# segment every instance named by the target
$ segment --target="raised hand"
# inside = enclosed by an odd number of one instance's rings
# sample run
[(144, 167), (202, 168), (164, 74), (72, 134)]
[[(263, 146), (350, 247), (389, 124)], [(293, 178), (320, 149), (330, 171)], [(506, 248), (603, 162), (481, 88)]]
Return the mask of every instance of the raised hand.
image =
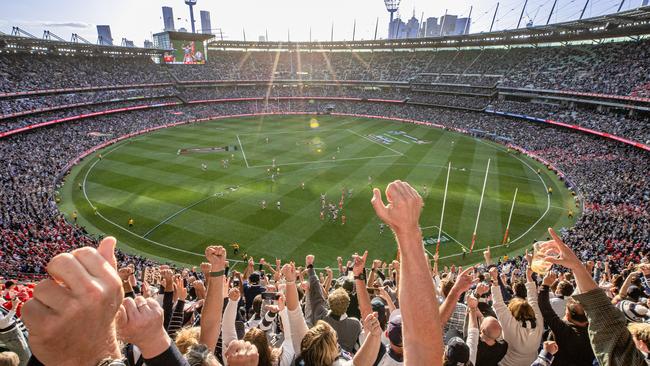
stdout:
[(378, 259), (374, 259), (376, 260), (373, 260), (372, 267), (373, 270), (380, 269), (382, 264), (382, 261)]
[(225, 269), (226, 259), (226, 249), (222, 246), (208, 246), (205, 250), (205, 254), (206, 258), (210, 264), (212, 271), (222, 271)]
[(129, 277), (133, 274), (133, 269), (129, 267), (123, 267), (118, 270), (118, 274), (121, 280), (124, 281), (128, 281)]
[(283, 311), (285, 308), (285, 302), (286, 302), (284, 294), (280, 293), (277, 302), (277, 304), (267, 305), (265, 307), (266, 310), (276, 314)]
[(175, 286), (176, 294), (179, 300), (184, 301), (186, 300), (188, 293), (187, 289), (184, 285), (184, 283), (183, 279), (179, 276), (175, 279)]
[(544, 260), (551, 263), (560, 265), (570, 269), (574, 270), (582, 266), (582, 263), (572, 250), (569, 248), (555, 232), (551, 227), (547, 230), (553, 239), (553, 240), (542, 243), (541, 246), (544, 251), (553, 250), (560, 254), (557, 256), (546, 256)]
[(498, 277), (499, 273), (497, 268), (496, 267), (492, 267), (491, 269), (490, 267), (489, 273), (493, 282), (496, 284), (498, 280)]
[(283, 266), (281, 272), (287, 282), (295, 282), (297, 277), (296, 275), (296, 271), (295, 266), (293, 263), (288, 263)]
[(532, 253), (530, 253), (528, 249), (526, 249), (524, 258), (528, 264), (528, 266), (531, 266), (532, 264), (532, 260), (533, 256)]
[(25, 303), (22, 309), (22, 319), (30, 332), (29, 343), (33, 355), (46, 365), (75, 366), (95, 366), (104, 358), (121, 358), (115, 332), (114, 319), (124, 296), (122, 282), (117, 272), (114, 251), (116, 242), (114, 237), (107, 237), (101, 241), (97, 249), (86, 247), (58, 255), (51, 259), (47, 267), (48, 272), (52, 278), (41, 281), (34, 289), (33, 298)]
[(229, 301), (234, 302), (238, 302), (241, 296), (240, 293), (239, 289), (236, 287), (234, 287), (229, 290), (228, 295)]
[(545, 341), (543, 344), (543, 349), (547, 352), (553, 355), (554, 355), (558, 352), (559, 348), (556, 342), (554, 341)]
[(202, 264), (201, 262), (200, 269), (202, 273), (203, 273), (206, 278), (209, 276), (209, 272), (211, 271), (211, 264), (207, 262), (203, 262)]
[(378, 320), (377, 313), (371, 313), (366, 316), (363, 322), (363, 327), (367, 335), (371, 335), (373, 336), (380, 337), (382, 332), (380, 324)]
[(458, 294), (464, 293), (464, 292), (468, 291), (473, 284), (479, 280), (477, 278), (476, 281), (471, 273), (475, 270), (472, 266), (463, 271), (459, 274), (453, 287), (454, 287), (459, 291)]
[(384, 204), (381, 192), (378, 188), (373, 189), (373, 197), (371, 202), (378, 217), (392, 228), (395, 233), (399, 235), (404, 233), (413, 232), (419, 232), (419, 221), (420, 215), (423, 205), (423, 201), (418, 192), (406, 182), (396, 180), (388, 185), (385, 191), (388, 205)]
[(359, 255), (355, 253), (353, 257), (353, 272), (354, 276), (359, 276), (362, 274), (365, 267), (366, 259), (367, 259), (368, 251), (365, 251), (363, 255), (364, 256), (359, 256)]
[(476, 297), (472, 296), (468, 296), (466, 299), (466, 303), (469, 309), (477, 309), (478, 305), (478, 300)]
[(314, 264), (315, 256), (310, 254), (311, 255), (307, 255), (305, 259), (305, 266), (307, 267)]
[(259, 354), (256, 346), (246, 341), (240, 340), (234, 340), (229, 344), (225, 354), (225, 357), (229, 366), (258, 366)]
[(125, 298), (117, 314), (116, 319), (117, 332), (119, 339), (126, 343), (131, 343), (137, 345), (145, 359), (151, 359), (161, 354), (170, 346), (171, 342), (163, 326), (163, 310), (155, 299), (146, 299), (143, 297), (139, 296), (134, 299), (130, 298)]
[(486, 263), (488, 265), (492, 264), (492, 260), (490, 247), (488, 246), (486, 250), (482, 252)]
[(557, 278), (556, 274), (551, 271), (549, 271), (545, 277), (543, 279), (542, 285), (544, 285), (550, 287), (555, 282)]
[(490, 289), (488, 285), (484, 283), (479, 283), (476, 288), (476, 293), (479, 297), (490, 291)]
[(170, 268), (165, 268), (160, 270), (160, 275), (164, 282), (164, 287), (167, 288), (172, 285), (173, 281), (173, 272)]

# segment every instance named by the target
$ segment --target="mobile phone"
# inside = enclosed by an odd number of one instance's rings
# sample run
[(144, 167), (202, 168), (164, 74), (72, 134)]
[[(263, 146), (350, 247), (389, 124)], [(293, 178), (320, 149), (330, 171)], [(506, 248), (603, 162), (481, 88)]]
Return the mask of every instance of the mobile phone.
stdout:
[(264, 292), (261, 294), (262, 300), (269, 301), (276, 301), (279, 299), (280, 295), (278, 292)]

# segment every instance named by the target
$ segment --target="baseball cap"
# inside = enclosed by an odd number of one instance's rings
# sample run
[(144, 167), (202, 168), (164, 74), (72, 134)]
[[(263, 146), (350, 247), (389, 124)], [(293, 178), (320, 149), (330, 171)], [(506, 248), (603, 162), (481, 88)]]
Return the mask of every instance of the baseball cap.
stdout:
[(645, 321), (648, 315), (648, 309), (644, 306), (640, 305), (628, 300), (623, 300), (616, 305), (618, 309), (623, 313), (626, 318), (627, 322), (641, 322)]
[(250, 282), (254, 284), (258, 284), (260, 280), (260, 273), (256, 271), (250, 274), (248, 279), (249, 281)]
[(457, 365), (465, 365), (469, 360), (470, 353), (468, 345), (459, 337), (453, 337), (447, 344), (445, 352), (448, 363), (446, 364)]
[(387, 329), (387, 334), (388, 338), (392, 344), (398, 346), (402, 346), (402, 322), (401, 313), (399, 308), (391, 313), (388, 324)]
[(373, 312), (377, 312), (378, 316), (378, 320), (383, 329), (384, 327), (385, 329), (386, 321), (386, 317), (385, 304), (381, 298), (376, 297), (371, 300), (371, 305)]

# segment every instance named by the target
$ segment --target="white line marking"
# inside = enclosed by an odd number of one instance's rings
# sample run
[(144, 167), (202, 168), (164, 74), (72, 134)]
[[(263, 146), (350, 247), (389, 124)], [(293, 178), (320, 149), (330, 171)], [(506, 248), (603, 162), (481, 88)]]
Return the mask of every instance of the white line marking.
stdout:
[[(448, 233), (443, 230), (439, 230), (446, 235), (455, 242), (463, 248), (469, 251), (469, 248), (468, 248), (455, 238)], [(434, 226), (422, 227), (421, 230), (429, 229), (433, 228), (438, 229), (440, 228), (436, 225), (432, 225)]]
[[(291, 162), (287, 163), (277, 164), (278, 166), (299, 165), (321, 163), (335, 163), (344, 161), (361, 160), (368, 160), (380, 158), (398, 157), (403, 155), (381, 155), (379, 156), (365, 157), (347, 158), (339, 159), (317, 160), (313, 161)], [(250, 166), (250, 168), (272, 167), (274, 165), (270, 164), (271, 165), (260, 165)]]
[[(518, 237), (512, 240), (510, 243), (511, 244), (519, 240), (534, 228), (546, 215), (549, 211), (551, 206), (550, 203), (550, 196), (548, 193), (548, 187), (543, 179), (540, 174), (525, 161), (520, 158), (514, 154), (509, 154), (518, 160), (528, 167), (539, 179), (544, 186), (544, 190), (547, 195), (547, 206), (545, 211), (535, 223), (533, 223), (531, 227)], [(475, 141), (478, 141), (488, 146), (490, 146), (498, 150), (507, 151), (507, 148), (502, 148), (489, 144), (485, 142), (480, 139), (475, 139)]]
[(168, 222), (177, 216), (186, 211), (210, 199), (218, 196), (218, 193), (216, 193), (211, 195), (193, 203), (186, 207), (185, 207), (169, 216), (159, 223), (152, 228), (143, 235), (143, 237), (146, 237), (154, 231), (159, 227)]
[(358, 133), (352, 130), (350, 130), (348, 129), (347, 131), (352, 133), (369, 141), (383, 147), (396, 153), (402, 156), (404, 155), (404, 154), (400, 152), (382, 144)]
[[(86, 184), (89, 173), (93, 170), (97, 163), (101, 161), (100, 159), (96, 159), (87, 171), (84, 177), (82, 185), (83, 193), (86, 200), (93, 210), (96, 211), (97, 216), (101, 217), (102, 219), (116, 227), (126, 232), (142, 239), (155, 245), (167, 248), (173, 250), (181, 252), (198, 256), (203, 256), (204, 254), (196, 253), (173, 247), (156, 242), (142, 236), (133, 232), (122, 226), (116, 223), (102, 215), (96, 208), (89, 199), (87, 193), (86, 188)], [(108, 155), (118, 149), (125, 145), (122, 144), (104, 154), (104, 157)]]
[(410, 142), (402, 140), (396, 137), (391, 135), (390, 138), (391, 138), (406, 144), (410, 144)]
[(254, 133), (250, 133), (240, 134), (240, 136), (260, 136), (275, 135), (283, 134), (306, 133), (324, 132), (333, 131), (343, 131), (348, 129), (340, 128), (334, 128), (326, 129), (316, 128), (314, 129), (307, 130), (291, 131), (286, 131), (272, 132), (264, 133), (260, 132)]
[(245, 152), (243, 148), (243, 146), (239, 137), (239, 135), (236, 135), (237, 139), (239, 143), (242, 154), (245, 161), (246, 167), (249, 168), (250, 168), (249, 164), (246, 157)]

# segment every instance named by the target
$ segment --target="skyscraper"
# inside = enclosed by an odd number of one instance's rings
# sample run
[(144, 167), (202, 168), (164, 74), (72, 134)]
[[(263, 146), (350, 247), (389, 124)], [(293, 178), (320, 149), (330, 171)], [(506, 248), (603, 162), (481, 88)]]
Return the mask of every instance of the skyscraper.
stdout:
[(97, 25), (98, 40), (98, 44), (111, 46), (113, 45), (113, 41), (111, 33), (111, 30), (109, 25)]
[(389, 23), (389, 39), (397, 39), (406, 38), (407, 30), (406, 23), (405, 23), (398, 17), (393, 19), (393, 21)]
[(426, 37), (436, 37), (440, 35), (440, 26), (438, 23), (438, 18), (434, 17), (430, 17), (426, 19), (424, 26), (425, 32), (424, 32)]
[(446, 14), (448, 15), (443, 15), (440, 22), (442, 30), (442, 36), (449, 35), (453, 35), (455, 31), (456, 27), (457, 15), (452, 15)]
[(171, 7), (164, 6), (162, 9), (164, 25), (164, 31), (175, 31), (174, 21), (173, 10)]
[(200, 11), (201, 29), (201, 33), (208, 34), (212, 34), (212, 29), (210, 16), (210, 12), (208, 11), (202, 11), (204, 10)]
[(456, 20), (455, 29), (453, 33), (453, 34), (458, 35), (468, 34), (469, 32), (469, 28), (471, 23), (471, 19), (466, 17), (462, 17), (464, 18), (459, 18)]
[(405, 33), (405, 38), (417, 38), (419, 29), (419, 20), (415, 17), (415, 13), (410, 20), (407, 22), (406, 27)]

